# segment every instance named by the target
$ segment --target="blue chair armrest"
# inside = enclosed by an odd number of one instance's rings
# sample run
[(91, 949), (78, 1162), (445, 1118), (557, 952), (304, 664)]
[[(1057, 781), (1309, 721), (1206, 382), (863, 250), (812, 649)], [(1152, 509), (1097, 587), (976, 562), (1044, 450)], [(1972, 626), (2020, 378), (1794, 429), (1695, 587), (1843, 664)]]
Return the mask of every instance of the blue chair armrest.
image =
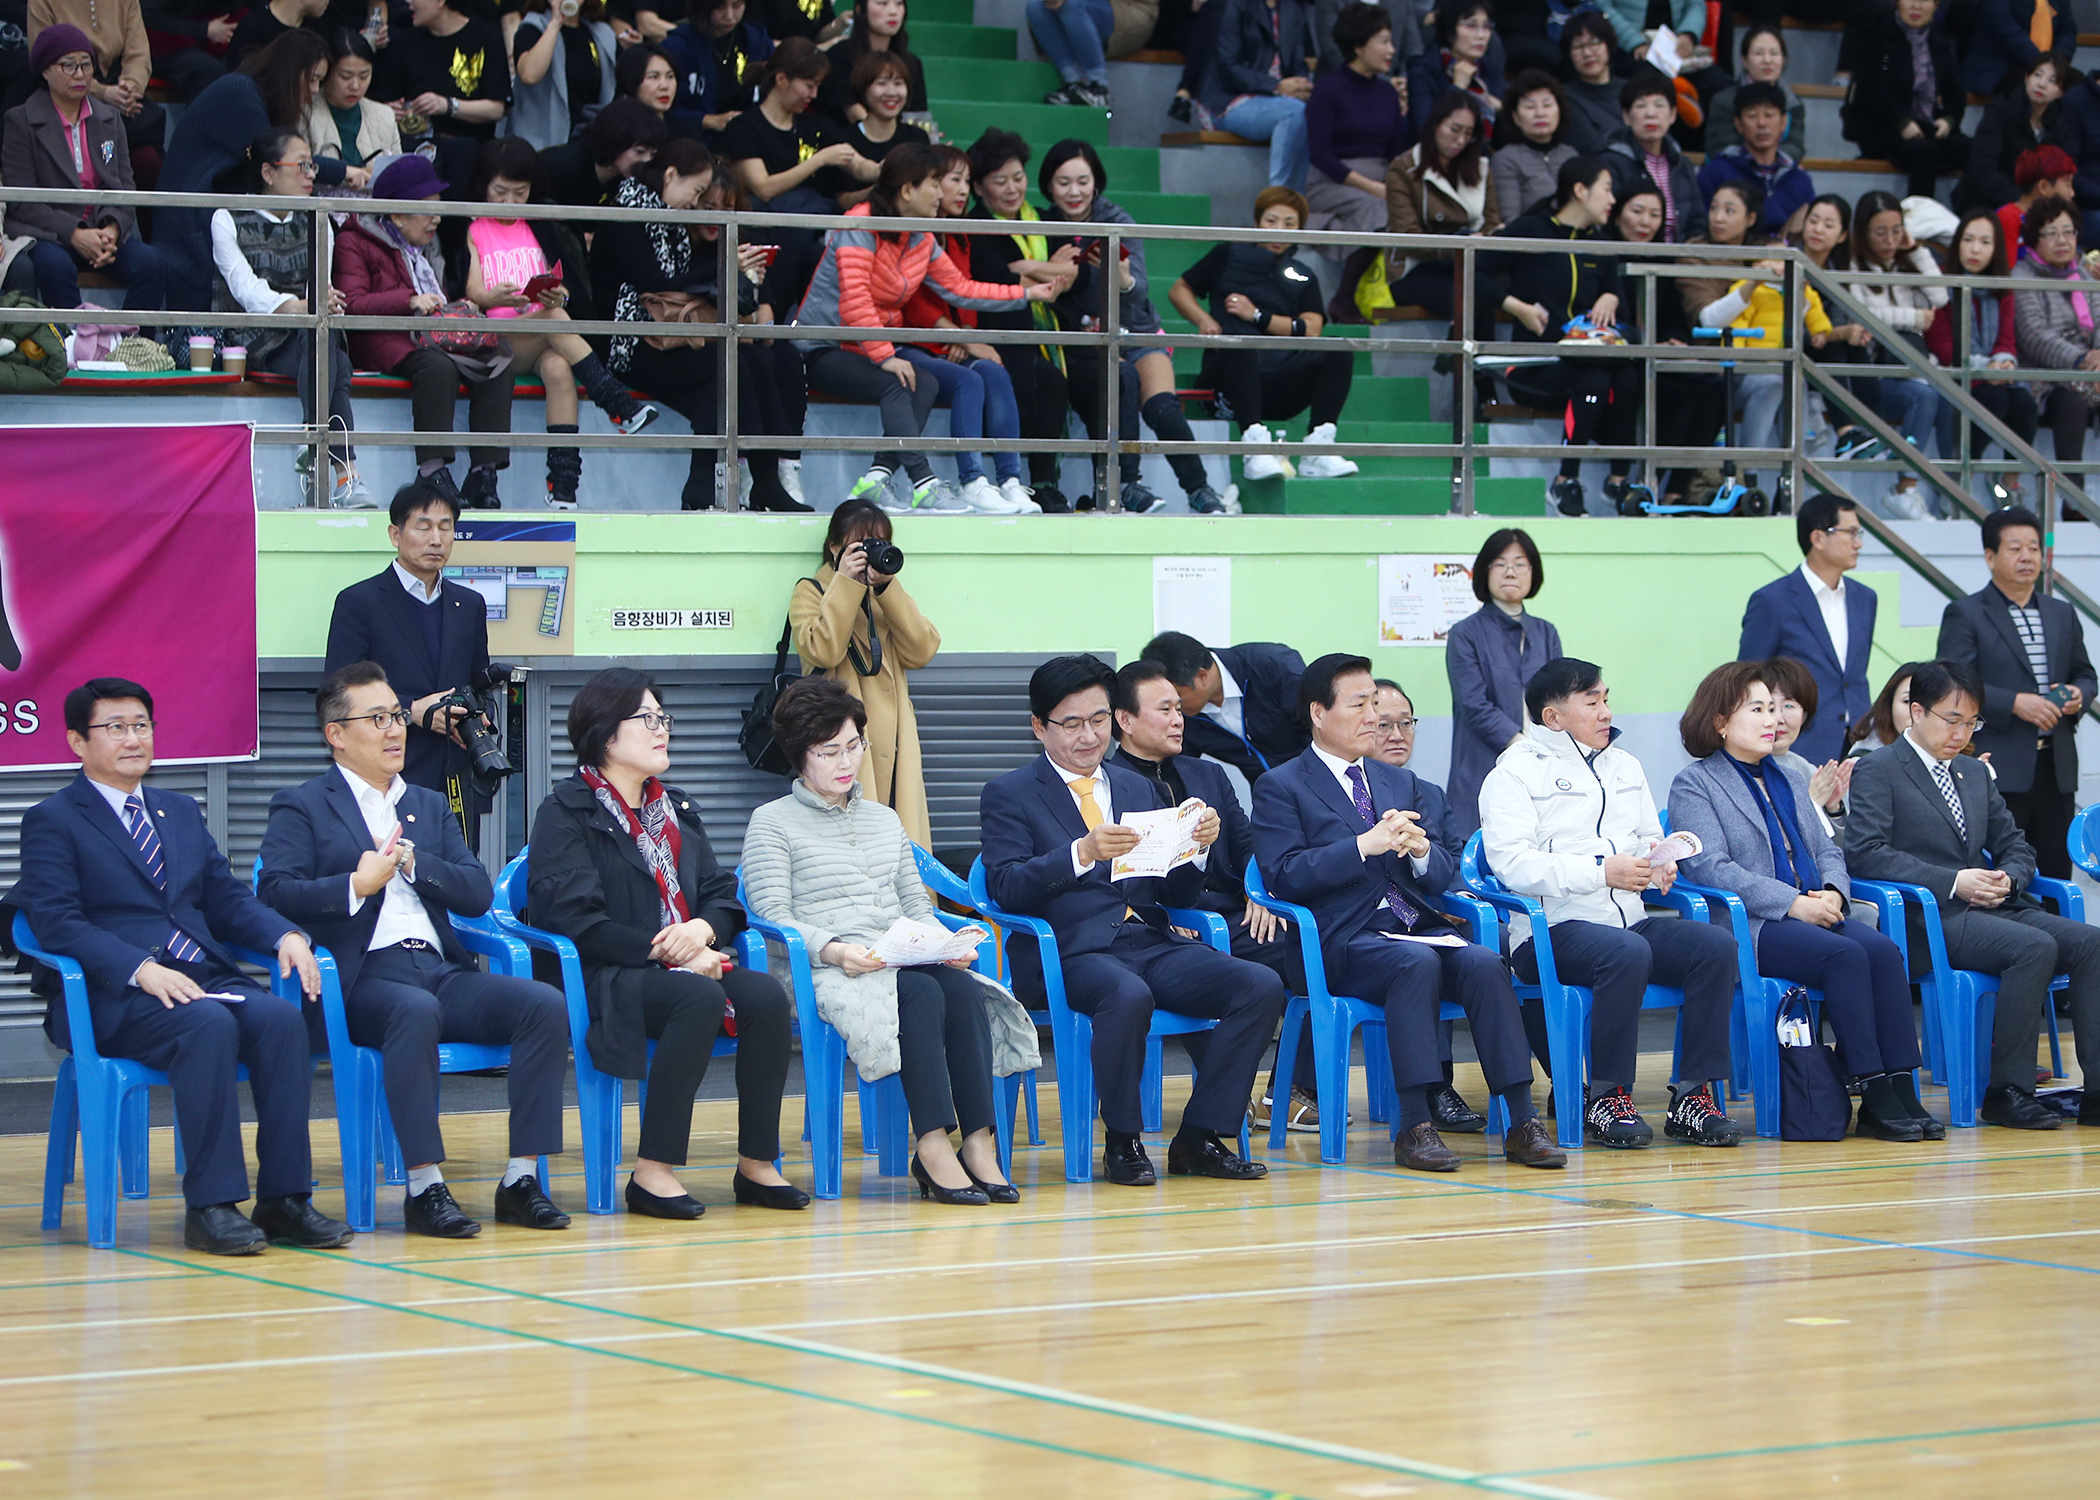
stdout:
[(507, 931), (491, 916), (472, 918), (451, 914), (452, 925), (462, 945), (469, 951), (496, 960), (498, 972), (529, 978), (531, 974), (530, 954), (525, 943)]
[(1327, 1000), (1332, 998), (1326, 974), (1317, 921), (1309, 909), (1278, 897), (1269, 891), (1255, 860), (1250, 859), (1245, 875), (1245, 888), (1252, 901), (1296, 926), (1309, 998)]
[(811, 984), (811, 960), (805, 941), (793, 929), (776, 924), (749, 913), (747, 908), (747, 932), (757, 934), (761, 939), (778, 943), (787, 954), (791, 980), (798, 988), (808, 988)]
[(2055, 901), (2060, 915), (2070, 920), (2084, 922), (2084, 902), (2082, 893), (2074, 883), (2038, 874), (2030, 879), (2027, 888), (2028, 893), (2040, 899)]
[(1065, 1004), (1060, 952), (1054, 930), (1048, 921), (1040, 918), (1006, 911), (990, 898), (981, 855), (973, 864), (967, 890), (967, 900), (987, 921), (1013, 932), (1027, 933), (1037, 942), (1040, 969), (1046, 992), (1059, 1005)]
[[(1900, 915), (1901, 904), (1906, 902), (1918, 906), (1922, 914), (1927, 940), (1928, 952), (1935, 976), (1951, 975), (1953, 968), (1948, 957), (1938, 899), (1932, 891), (1923, 886), (1903, 882), (1870, 880), (1854, 877), (1852, 883), (1855, 892), (1885, 893), (1896, 898), (1896, 914)], [(1899, 922), (1884, 929), (1892, 938), (1903, 929)], [(1884, 898), (1884, 911), (1889, 911), (1889, 902)], [(1899, 940), (1899, 947), (1907, 946)]]
[(1760, 977), (1757, 973), (1755, 951), (1746, 907), (1738, 893), (1718, 888), (1702, 886), (1679, 878), (1673, 886), (1673, 893), (1682, 893), (1688, 898), (1723, 907), (1737, 948), (1740, 976), (1746, 995), (1754, 991)]
[(943, 864), (924, 848), (914, 843), (912, 847), (915, 863), (922, 882), (936, 895), (963, 906), (974, 906), (967, 883), (951, 869)]
[(87, 994), (87, 983), (83, 967), (73, 958), (46, 950), (36, 940), (25, 913), (16, 910), (13, 927), (14, 944), (20, 953), (53, 969), (60, 978), (69, 1031), (76, 1055), (95, 1056), (93, 1025)]
[(1166, 907), (1170, 922), (1198, 933), (1207, 944), (1217, 950), (1230, 954), (1230, 926), (1221, 914), (1203, 909)]
[(1471, 930), (1473, 943), (1499, 951), (1499, 923), (1492, 906), (1474, 895), (1462, 892), (1447, 892), (1432, 898), (1432, 905), (1438, 910), (1467, 924)]

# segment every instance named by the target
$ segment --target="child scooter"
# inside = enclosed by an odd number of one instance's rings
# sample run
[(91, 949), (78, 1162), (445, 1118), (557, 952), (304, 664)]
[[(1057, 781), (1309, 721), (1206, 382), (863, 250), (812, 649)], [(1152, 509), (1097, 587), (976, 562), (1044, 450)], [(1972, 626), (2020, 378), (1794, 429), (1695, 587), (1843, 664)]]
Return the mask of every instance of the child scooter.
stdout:
[[(1739, 480), (1736, 463), (1732, 456), (1722, 464), (1722, 481), (1710, 501), (1703, 504), (1667, 504), (1650, 499), (1635, 503), (1631, 497), (1619, 504), (1620, 515), (1703, 515), (1718, 516), (1738, 513), (1757, 518), (1774, 513), (1772, 504), (1765, 492)], [(1734, 422), (1734, 376), (1737, 362), (1725, 361), (1721, 363), (1724, 385), (1724, 421), (1721, 447), (1731, 450), (1737, 446)], [(1694, 338), (1718, 338), (1723, 348), (1733, 347), (1734, 336), (1766, 337), (1765, 329), (1711, 328), (1701, 327), (1693, 330)]]

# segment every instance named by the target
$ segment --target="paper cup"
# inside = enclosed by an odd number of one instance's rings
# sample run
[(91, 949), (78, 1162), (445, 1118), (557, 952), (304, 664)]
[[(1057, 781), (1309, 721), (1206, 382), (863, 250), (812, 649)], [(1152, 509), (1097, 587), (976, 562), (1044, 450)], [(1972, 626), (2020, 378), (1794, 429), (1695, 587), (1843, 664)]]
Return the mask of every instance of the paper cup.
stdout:
[(244, 346), (225, 346), (222, 355), (222, 366), (225, 373), (238, 379), (244, 378), (246, 373), (247, 352)]
[(189, 352), (190, 368), (193, 372), (207, 372), (212, 370), (215, 341), (211, 336), (192, 336), (189, 342)]

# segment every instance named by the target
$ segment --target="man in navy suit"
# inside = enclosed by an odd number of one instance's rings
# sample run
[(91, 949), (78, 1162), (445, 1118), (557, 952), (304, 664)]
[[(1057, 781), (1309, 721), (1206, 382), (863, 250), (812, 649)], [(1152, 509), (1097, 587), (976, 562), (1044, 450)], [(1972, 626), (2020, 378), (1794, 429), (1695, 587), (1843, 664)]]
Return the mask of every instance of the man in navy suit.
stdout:
[[(4, 902), (23, 911), (40, 946), (78, 961), (86, 973), (95, 1042), (104, 1055), (132, 1060), (168, 1074), (186, 1153), (184, 1244), (223, 1256), (258, 1253), (267, 1241), (332, 1249), (350, 1243), (351, 1229), (313, 1209), (308, 1123), (311, 1063), (297, 1004), (270, 995), (244, 976), (226, 944), (276, 954), (281, 975), (297, 971), (309, 1001), (320, 993), (320, 976), (307, 937), (233, 878), (194, 799), (141, 786), (153, 760), (154, 703), (147, 689), (124, 678), (97, 678), (67, 694), (63, 709), (68, 743), (83, 770), (64, 790), (29, 809), (21, 823), (21, 880)], [(235, 1072), (246, 1064), (257, 1118), (257, 1204), (252, 1221), (235, 1207), (249, 1195)], [(65, 1004), (47, 970), (37, 982), (50, 1001), (44, 1025), (55, 1045), (72, 1047)]]
[[(328, 674), (316, 694), (316, 718), (336, 764), (318, 777), (274, 794), (262, 845), (261, 898), (302, 921), (335, 958), (351, 1041), (381, 1051), (388, 1109), (409, 1171), (403, 1221), (409, 1232), (444, 1238), (471, 1238), (481, 1227), (457, 1206), (438, 1167), (445, 1155), (438, 1114), (439, 1044), (446, 1041), (509, 1046), (510, 1158), (494, 1198), (496, 1221), (552, 1231), (570, 1225), (536, 1178), (538, 1156), (559, 1153), (568, 1034), (566, 1003), (557, 990), (533, 980), (481, 973), (457, 938), (449, 915), (481, 916), (492, 904), (492, 884), (438, 794), (402, 778), (407, 724), (398, 696), (378, 664), (360, 661)], [(325, 1046), (325, 1033), (314, 1024), (316, 1046)]]
[(1297, 683), (1305, 664), (1296, 649), (1277, 643), (1254, 642), (1212, 650), (1183, 632), (1161, 632), (1142, 649), (1141, 658), (1161, 663), (1178, 692), (1186, 715), (1185, 742), (1188, 753), (1220, 760), (1239, 769), (1250, 783), (1306, 748), (1307, 734), (1297, 717)]
[(325, 673), (362, 661), (378, 662), (407, 706), (410, 722), (402, 774), (407, 783), (445, 795), (471, 836), (484, 805), (472, 788), (469, 757), (456, 725), (466, 712), (454, 705), (438, 709), (438, 700), (452, 690), (481, 683), (489, 666), (486, 603), (480, 594), (460, 583), (444, 581), (460, 515), (457, 496), (419, 479), (398, 491), (391, 502), (389, 536), (398, 556), (382, 573), (340, 591), (335, 601), (326, 645)]
[[(1029, 685), (1033, 729), (1046, 756), (985, 785), (980, 806), (982, 852), (990, 895), (1004, 909), (1047, 919), (1056, 934), (1068, 1004), (1093, 1021), (1092, 1060), (1106, 1135), (1105, 1176), (1121, 1185), (1153, 1185), (1156, 1175), (1141, 1141), (1140, 1087), (1154, 1005), (1179, 1013), (1219, 1018), (1202, 1046), (1199, 1072), (1168, 1155), (1168, 1172), (1246, 1181), (1266, 1176), (1266, 1165), (1241, 1159), (1224, 1141), (1239, 1131), (1252, 1081), (1286, 1002), (1283, 984), (1272, 970), (1218, 952), (1173, 930), (1164, 906), (1192, 906), (1201, 896), (1205, 873), (1193, 861), (1160, 876), (1110, 881), (1110, 861), (1138, 846), (1140, 835), (1116, 817), (1173, 806), (1135, 772), (1102, 763), (1111, 743), (1113, 670), (1093, 655), (1057, 657), (1035, 671)], [(1040, 1004), (1041, 982), (1032, 941), (1015, 939), (1015, 972), (1019, 988)], [(1205, 850), (1214, 847), (1222, 826), (1218, 810), (1206, 804), (1194, 838)]]
[(1802, 732), (1793, 749), (1816, 765), (1844, 757), (1847, 728), (1870, 714), (1873, 699), (1866, 674), (1875, 626), (1877, 597), (1873, 590), (1843, 575), (1858, 566), (1864, 529), (1852, 504), (1821, 493), (1802, 502), (1797, 515), (1797, 540), (1805, 560), (1800, 568), (1754, 592), (1745, 608), (1739, 650), (1739, 660), (1795, 659), (1810, 670), (1817, 687), (1817, 719)]
[(1423, 830), (1420, 793), (1413, 773), (1368, 758), (1377, 734), (1377, 695), (1369, 660), (1360, 656), (1334, 654), (1316, 660), (1301, 677), (1299, 694), (1313, 742), (1303, 754), (1272, 771), (1256, 785), (1253, 823), (1257, 861), (1272, 892), (1310, 909), (1320, 928), (1322, 955), (1335, 990), (1383, 1005), (1400, 1118), (1394, 1159), (1414, 1171), (1455, 1171), (1461, 1159), (1443, 1143), (1431, 1115), (1430, 1096), (1443, 1085), (1436, 1028), (1441, 1001), (1447, 994), (1465, 1010), (1488, 1086), (1505, 1100), (1511, 1119), (1504, 1156), (1527, 1167), (1558, 1168), (1567, 1160), (1548, 1135), (1531, 1102), (1529, 1054), (1514, 993), (1499, 954), (1468, 941), (1431, 903), (1455, 878), (1457, 862)]

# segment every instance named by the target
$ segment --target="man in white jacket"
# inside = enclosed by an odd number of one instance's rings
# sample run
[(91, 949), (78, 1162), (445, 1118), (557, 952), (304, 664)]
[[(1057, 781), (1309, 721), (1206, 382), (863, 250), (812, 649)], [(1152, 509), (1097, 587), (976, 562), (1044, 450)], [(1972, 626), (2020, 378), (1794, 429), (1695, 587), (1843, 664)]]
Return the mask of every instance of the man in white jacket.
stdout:
[[(1691, 1086), (1672, 1088), (1665, 1133), (1705, 1146), (1736, 1146), (1743, 1132), (1721, 1112), (1707, 1081), (1730, 1073), (1729, 1030), (1737, 963), (1734, 941), (1723, 927), (1646, 913), (1640, 893), (1651, 886), (1667, 892), (1676, 875), (1674, 863), (1651, 864), (1646, 856), (1663, 834), (1643, 768), (1631, 754), (1615, 747), (1608, 693), (1597, 665), (1564, 656), (1547, 662), (1526, 685), (1527, 734), (1501, 754), (1481, 790), (1482, 847), (1488, 866), (1509, 889), (1538, 899), (1545, 909), (1559, 978), (1593, 990), (1585, 1131), (1591, 1142), (1621, 1148), (1647, 1146), (1653, 1133), (1632, 1104), (1640, 1008), (1649, 982), (1684, 988), (1678, 1070)], [(1526, 982), (1536, 982), (1538, 966), (1527, 926), (1512, 925), (1513, 965)]]

